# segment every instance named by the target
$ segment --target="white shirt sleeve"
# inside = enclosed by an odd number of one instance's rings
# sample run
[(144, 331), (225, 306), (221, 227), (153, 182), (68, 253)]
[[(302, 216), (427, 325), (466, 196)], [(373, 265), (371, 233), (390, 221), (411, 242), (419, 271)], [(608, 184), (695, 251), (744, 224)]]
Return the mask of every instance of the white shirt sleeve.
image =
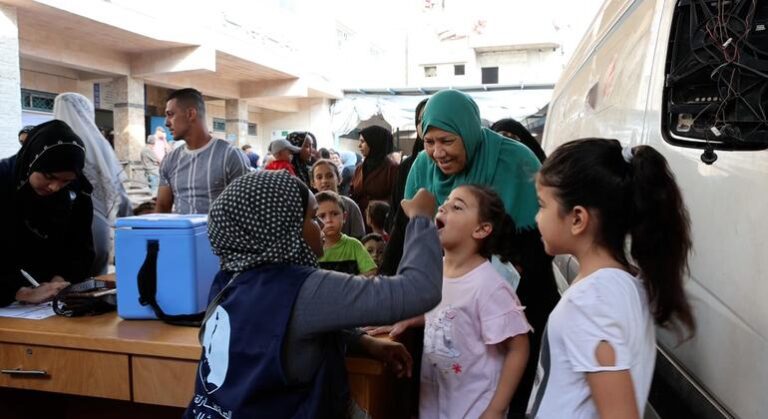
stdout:
[[(565, 328), (563, 335), (564, 343), (568, 358), (574, 371), (579, 372), (621, 371), (630, 369), (631, 365), (630, 352), (628, 348), (627, 334), (619, 321), (622, 317), (626, 318), (623, 307), (612, 303), (610, 288), (610, 281), (599, 281), (599, 278), (590, 278), (591, 283), (587, 284), (568, 296), (567, 307), (567, 315), (569, 326)], [(599, 344), (604, 341), (611, 345), (615, 353), (616, 364), (612, 366), (604, 366), (599, 364), (596, 358), (596, 350)]]

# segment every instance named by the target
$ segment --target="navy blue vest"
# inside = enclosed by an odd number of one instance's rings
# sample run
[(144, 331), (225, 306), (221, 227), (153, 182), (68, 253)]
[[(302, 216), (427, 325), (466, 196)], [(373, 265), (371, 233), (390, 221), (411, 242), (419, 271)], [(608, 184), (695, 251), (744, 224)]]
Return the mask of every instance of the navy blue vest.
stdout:
[[(339, 334), (332, 333), (324, 337), (325, 357), (312, 383), (305, 385), (289, 385), (283, 371), (282, 349), (293, 307), (302, 284), (315, 269), (288, 265), (267, 265), (240, 274), (225, 291), (218, 305), (205, 322), (202, 337), (203, 352), (198, 369), (194, 396), (183, 418), (204, 419), (275, 418), (344, 418), (348, 409), (349, 395), (344, 358), (344, 348)], [(209, 299), (213, 299), (231, 279), (231, 273), (219, 272), (212, 286)]]

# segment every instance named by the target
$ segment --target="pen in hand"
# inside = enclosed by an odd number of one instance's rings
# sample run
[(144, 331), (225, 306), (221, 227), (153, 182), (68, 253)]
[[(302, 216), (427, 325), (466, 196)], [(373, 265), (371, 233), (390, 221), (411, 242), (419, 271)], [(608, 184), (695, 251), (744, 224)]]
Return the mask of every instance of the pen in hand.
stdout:
[(40, 286), (40, 284), (28, 273), (24, 270), (20, 268), (20, 272), (27, 280), (32, 286), (34, 288), (36, 288)]

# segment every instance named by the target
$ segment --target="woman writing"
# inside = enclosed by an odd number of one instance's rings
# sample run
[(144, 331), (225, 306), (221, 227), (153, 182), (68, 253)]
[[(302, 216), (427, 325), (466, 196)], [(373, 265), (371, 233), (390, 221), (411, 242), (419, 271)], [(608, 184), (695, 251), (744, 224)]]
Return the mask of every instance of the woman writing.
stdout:
[[(83, 174), (86, 152), (82, 141), (64, 122), (53, 120), (33, 128), (18, 154), (0, 161), (0, 194), (3, 204), (0, 208), (0, 228), (5, 236), (0, 242), (0, 304), (4, 306), (14, 301), (37, 303), (49, 300), (71, 282), (80, 282), (88, 277), (94, 257), (91, 225), (93, 210), (90, 196), (91, 186)], [(21, 274), (22, 269), (42, 285), (35, 287)]]

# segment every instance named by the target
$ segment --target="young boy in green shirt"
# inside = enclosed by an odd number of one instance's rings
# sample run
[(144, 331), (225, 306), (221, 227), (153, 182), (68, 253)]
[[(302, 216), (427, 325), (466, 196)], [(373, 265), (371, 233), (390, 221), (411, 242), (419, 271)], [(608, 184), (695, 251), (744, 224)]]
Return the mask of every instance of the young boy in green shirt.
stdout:
[(353, 274), (359, 274), (370, 276), (376, 273), (377, 267), (370, 255), (360, 241), (341, 233), (347, 216), (343, 202), (339, 195), (330, 191), (316, 193), (316, 199), (318, 204), (317, 217), (324, 223), (323, 232), (325, 237), (324, 246), (324, 256), (318, 259), (321, 268)]

